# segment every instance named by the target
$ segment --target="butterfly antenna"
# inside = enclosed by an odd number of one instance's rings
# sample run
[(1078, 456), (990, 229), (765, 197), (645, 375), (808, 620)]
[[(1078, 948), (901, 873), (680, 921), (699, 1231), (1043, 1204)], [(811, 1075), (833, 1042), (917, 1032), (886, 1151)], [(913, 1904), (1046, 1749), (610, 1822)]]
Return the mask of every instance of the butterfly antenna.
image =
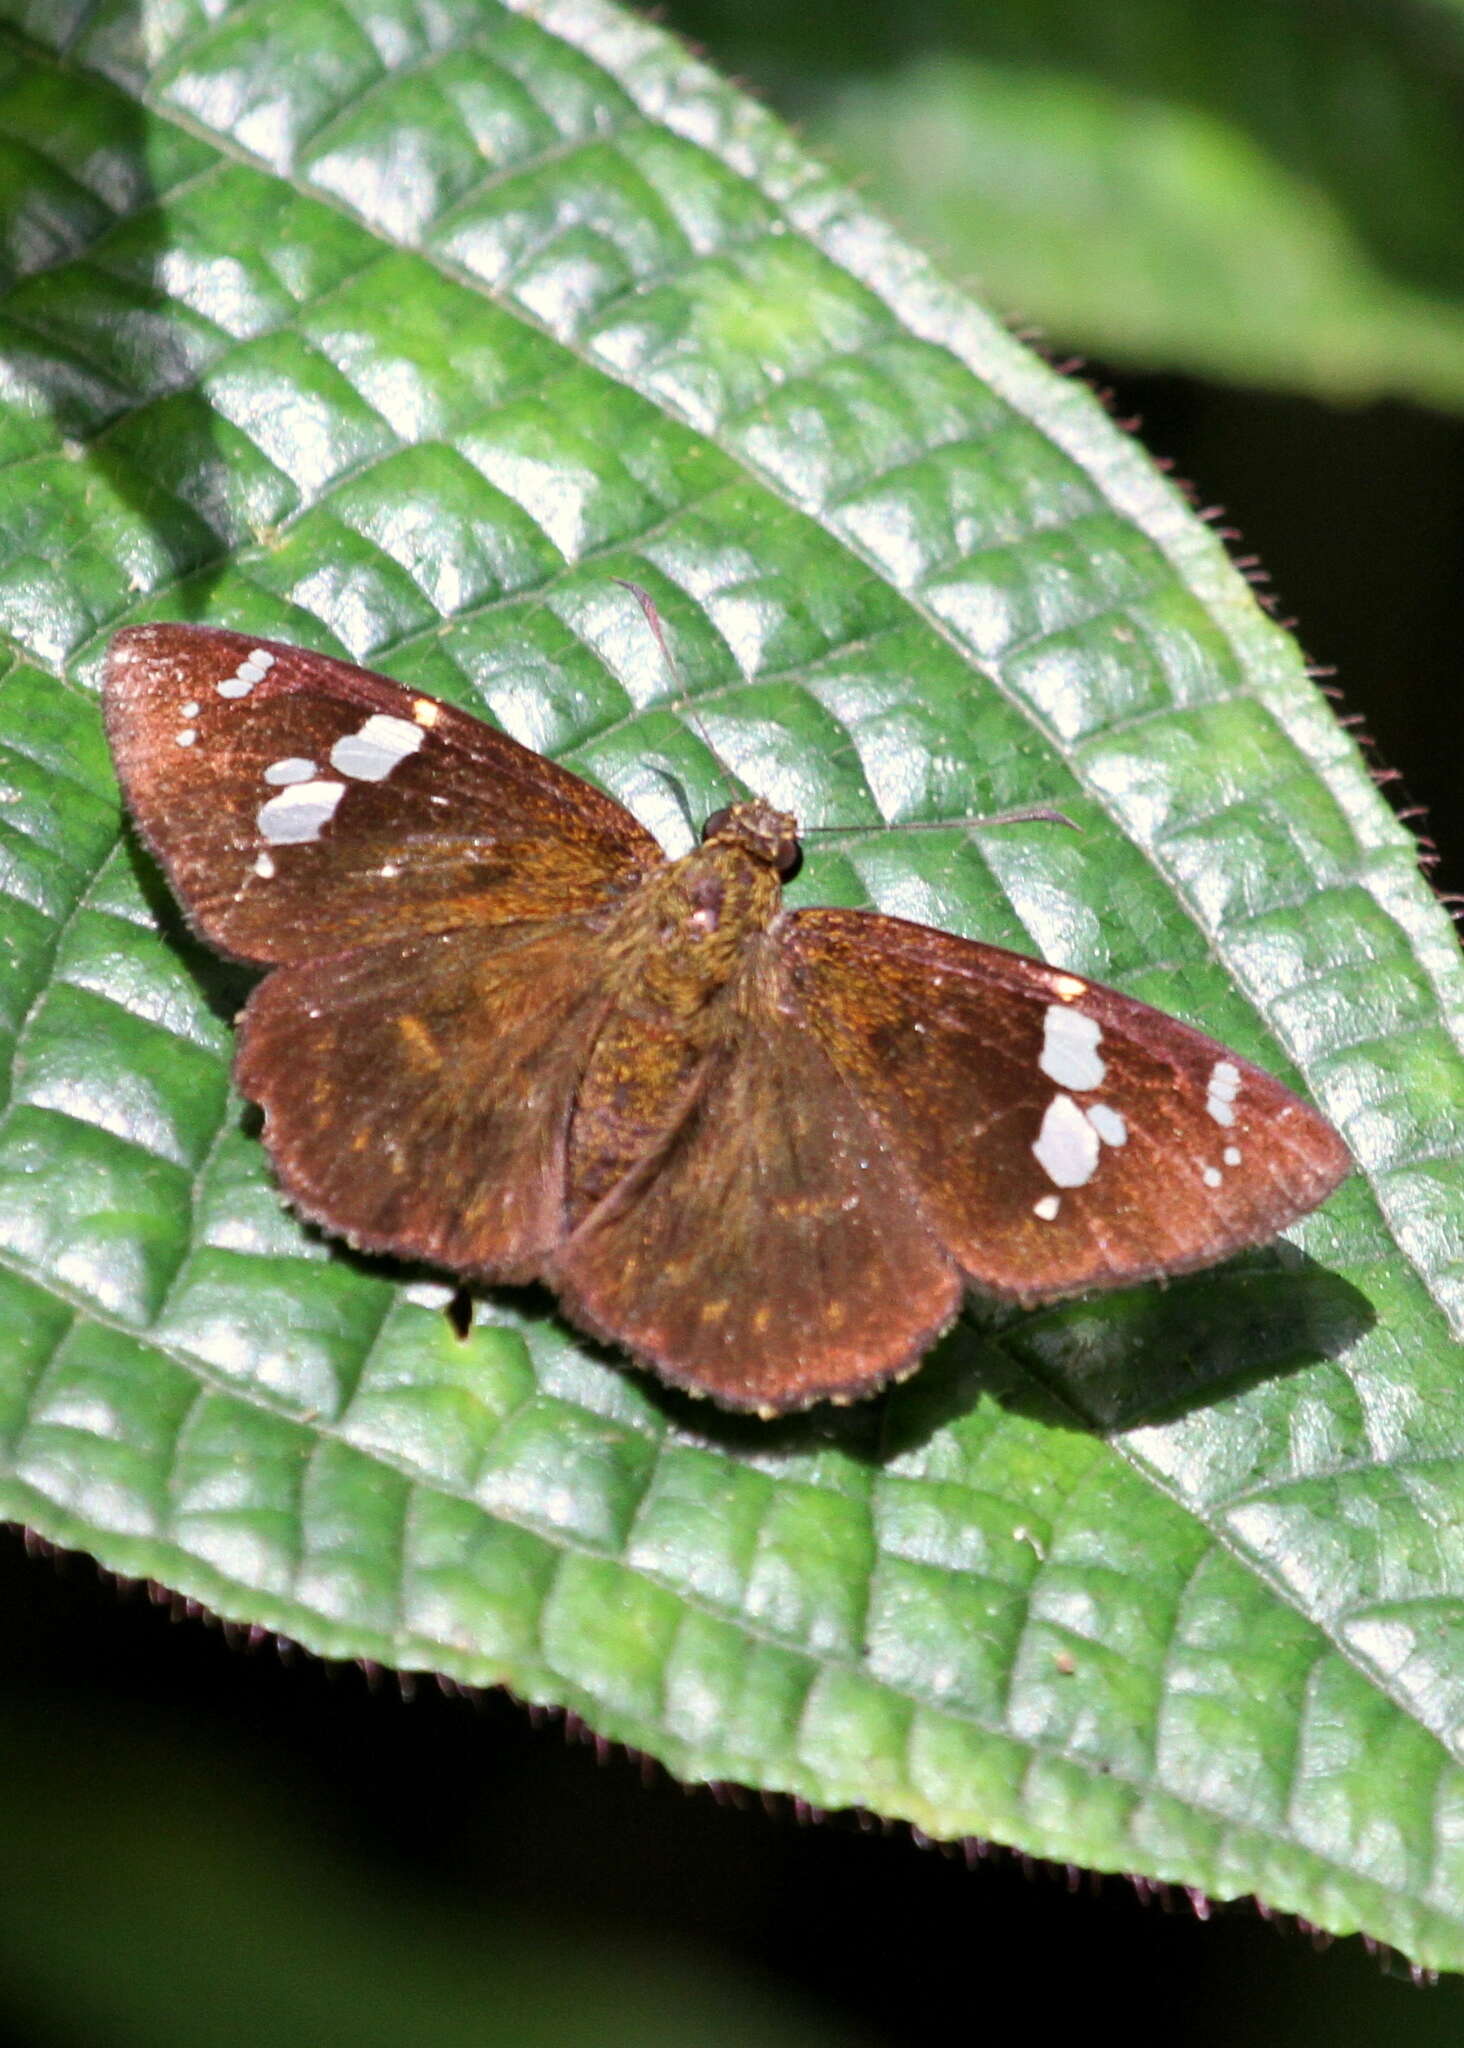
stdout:
[[(950, 819), (865, 822), (843, 825), (800, 826), (800, 838), (892, 831), (924, 831), (974, 829), (1028, 822), (1051, 823), (1074, 830), (1081, 829), (1067, 814), (1051, 806), (1035, 805), (1018, 807), (991, 814), (967, 815)], [(847, 753), (859, 759), (857, 747), (852, 738), (847, 738), (828, 758), (831, 763)]]
[[(830, 826), (800, 826), (800, 838), (837, 835), (846, 836), (877, 832), (976, 829), (1028, 822), (1051, 823), (1074, 830), (1081, 829), (1064, 812), (1048, 806), (1028, 806), (982, 816), (943, 820), (921, 820), (902, 822), (895, 826), (885, 822)], [(614, 580), (635, 598), (655, 639), (667, 669), (678, 689), (680, 707), (728, 782), (740, 790), (748, 787), (721, 755), (699, 715), (671, 651), (657, 605), (648, 591), (630, 579), (617, 576)], [(685, 804), (685, 791), (670, 771), (658, 771), (676, 783)]]
[(747, 786), (721, 755), (699, 715), (670, 648), (658, 608), (650, 593), (630, 579), (615, 576), (614, 581), (627, 590), (635, 599), (657, 644), (666, 667), (679, 693), (678, 704), (720, 771), (737, 792), (745, 791)]
[(800, 827), (800, 838), (824, 835), (846, 836), (874, 832), (896, 832), (976, 830), (1027, 822), (1051, 823), (1078, 832), (1082, 828), (1065, 813), (1053, 807), (1037, 805), (1018, 807), (995, 813), (947, 819), (882, 821), (876, 824), (867, 823), (848, 825)]

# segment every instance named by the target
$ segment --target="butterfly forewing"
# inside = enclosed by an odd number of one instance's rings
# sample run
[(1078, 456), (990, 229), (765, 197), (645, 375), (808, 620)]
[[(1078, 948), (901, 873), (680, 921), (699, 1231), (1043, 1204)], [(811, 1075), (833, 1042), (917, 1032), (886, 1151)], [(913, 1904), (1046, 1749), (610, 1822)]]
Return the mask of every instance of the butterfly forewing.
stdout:
[(144, 837), (204, 938), (239, 958), (267, 964), (478, 922), (506, 922), (574, 913), (624, 890), (664, 859), (654, 841), (621, 805), (474, 717), (356, 666), (286, 645), (204, 627), (148, 625), (125, 629), (111, 643), (105, 693), (109, 736), (125, 796)]
[(840, 910), (809, 910), (787, 917), (780, 931), (801, 1014), (909, 1174), (916, 1202), (963, 1272), (985, 1291), (1029, 1302), (1196, 1268), (1275, 1235), (1326, 1197), (1349, 1169), (1348, 1153), (1334, 1130), (1287, 1088), (1218, 1043), (1144, 1004), (1036, 961), (901, 920)]

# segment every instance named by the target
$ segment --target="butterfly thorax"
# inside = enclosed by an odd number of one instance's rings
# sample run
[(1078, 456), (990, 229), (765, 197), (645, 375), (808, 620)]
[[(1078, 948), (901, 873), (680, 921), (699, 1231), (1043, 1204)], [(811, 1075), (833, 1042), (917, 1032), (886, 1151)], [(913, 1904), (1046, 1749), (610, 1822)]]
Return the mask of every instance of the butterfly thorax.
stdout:
[(749, 801), (715, 815), (699, 848), (651, 874), (618, 912), (606, 942), (612, 964), (607, 980), (612, 1000), (578, 1092), (571, 1129), (568, 1178), (571, 1214), (578, 1219), (657, 1146), (684, 1113), (698, 1076), (719, 1045), (735, 1036), (741, 1012), (739, 986), (758, 970), (762, 938), (781, 908), (781, 877), (796, 857), (795, 821), (764, 803)]
[(761, 801), (748, 801), (716, 813), (708, 822), (702, 844), (690, 853), (653, 871), (620, 907), (606, 941), (613, 962), (610, 980), (619, 1007), (650, 1019), (660, 1014), (680, 1026), (689, 1025), (734, 975), (752, 937), (770, 925), (781, 907), (781, 876), (796, 863), (796, 821)]

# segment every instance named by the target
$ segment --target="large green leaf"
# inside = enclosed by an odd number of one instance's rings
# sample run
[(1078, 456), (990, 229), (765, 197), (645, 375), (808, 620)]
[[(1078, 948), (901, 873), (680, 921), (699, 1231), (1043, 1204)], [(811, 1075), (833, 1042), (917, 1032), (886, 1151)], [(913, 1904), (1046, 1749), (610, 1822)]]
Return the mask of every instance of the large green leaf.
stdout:
[[(1403, 832), (1222, 550), (1083, 388), (1058, 379), (915, 257), (762, 115), (655, 31), (594, 0), (354, 0), (0, 0), (0, 129), (11, 280), (0, 310), (0, 619), (12, 646), (0, 693), (0, 908), (10, 1092), (0, 1125), (0, 1504), (46, 1535), (329, 1653), (514, 1685), (696, 1777), (731, 1778), (1230, 1894), (1252, 1890), (1329, 1928), (1363, 1927), (1429, 1964), (1464, 1963), (1464, 1627), (1460, 960)], [(1364, 1170), (1285, 1245), (1169, 1290), (962, 1323), (910, 1384), (880, 1402), (767, 1427), (689, 1406), (573, 1338), (541, 1295), (489, 1296), (460, 1344), (431, 1285), (341, 1254), (288, 1218), (226, 1078), (236, 982), (192, 945), (118, 820), (93, 694), (107, 633), (136, 616), (206, 617), (347, 652), (474, 707), (601, 780), (674, 844), (726, 788), (717, 754), (809, 822), (892, 826), (822, 843), (797, 887), (805, 900), (867, 901), (1039, 951), (1191, 1016), (1305, 1085), (1348, 1133)], [(1083, 834), (900, 830), (1040, 798), (1071, 811)], [(688, 722), (616, 574), (657, 593), (698, 704)]]

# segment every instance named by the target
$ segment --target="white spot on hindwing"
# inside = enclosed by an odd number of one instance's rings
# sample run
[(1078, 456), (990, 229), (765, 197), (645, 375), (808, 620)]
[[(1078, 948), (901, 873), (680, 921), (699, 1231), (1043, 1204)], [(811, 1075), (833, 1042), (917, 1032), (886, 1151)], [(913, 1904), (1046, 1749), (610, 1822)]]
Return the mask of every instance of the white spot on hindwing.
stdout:
[(1060, 1211), (1060, 1198), (1056, 1195), (1050, 1195), (1040, 1198), (1033, 1206), (1033, 1213), (1043, 1221), (1055, 1221)]
[(1223, 1174), (1220, 1169), (1207, 1165), (1203, 1170), (1202, 1178), (1206, 1187), (1217, 1188), (1223, 1183)]
[(198, 736), (196, 728), (192, 727), (186, 727), (175, 734), (176, 742), (179, 746), (187, 747), (196, 743)]
[(1098, 1023), (1084, 1012), (1055, 1003), (1046, 1009), (1044, 1017), (1044, 1039), (1039, 1061), (1040, 1070), (1061, 1088), (1082, 1091), (1098, 1088), (1104, 1079), (1106, 1068), (1097, 1051), (1101, 1035)]
[(345, 783), (325, 780), (311, 780), (290, 785), (264, 803), (258, 813), (257, 822), (263, 837), (273, 845), (302, 843), (315, 840), (334, 813), (345, 791)]
[(1241, 1163), (1242, 1155), (1239, 1149), (1233, 1146), (1229, 1146), (1224, 1149), (1223, 1158), (1224, 1164), (1229, 1167), (1235, 1167)]
[(257, 856), (253, 866), (253, 872), (262, 879), (272, 879), (276, 871), (274, 860), (268, 852), (262, 852)]
[(1032, 1151), (1051, 1181), (1061, 1189), (1086, 1185), (1096, 1169), (1100, 1153), (1099, 1135), (1082, 1110), (1068, 1094), (1057, 1094), (1049, 1104)]
[(276, 786), (286, 786), (310, 780), (317, 772), (314, 761), (301, 757), (285, 757), (267, 766), (263, 772), (263, 780), (268, 784)]
[(383, 780), (406, 758), (420, 748), (425, 736), (421, 726), (387, 714), (372, 714), (356, 733), (344, 736), (333, 744), (330, 756), (331, 766), (339, 773), (354, 779), (373, 782)]
[(1209, 1076), (1206, 1109), (1211, 1118), (1224, 1127), (1234, 1123), (1234, 1103), (1240, 1089), (1242, 1077), (1239, 1069), (1230, 1061), (1222, 1060), (1215, 1063)]
[(227, 699), (238, 699), (248, 696), (255, 684), (261, 681), (275, 663), (276, 657), (266, 649), (254, 648), (244, 659), (233, 674), (216, 685), (217, 694)]
[(179, 713), (182, 718), (189, 721), (196, 719), (200, 715), (201, 705), (197, 700), (189, 700), (179, 705)]

